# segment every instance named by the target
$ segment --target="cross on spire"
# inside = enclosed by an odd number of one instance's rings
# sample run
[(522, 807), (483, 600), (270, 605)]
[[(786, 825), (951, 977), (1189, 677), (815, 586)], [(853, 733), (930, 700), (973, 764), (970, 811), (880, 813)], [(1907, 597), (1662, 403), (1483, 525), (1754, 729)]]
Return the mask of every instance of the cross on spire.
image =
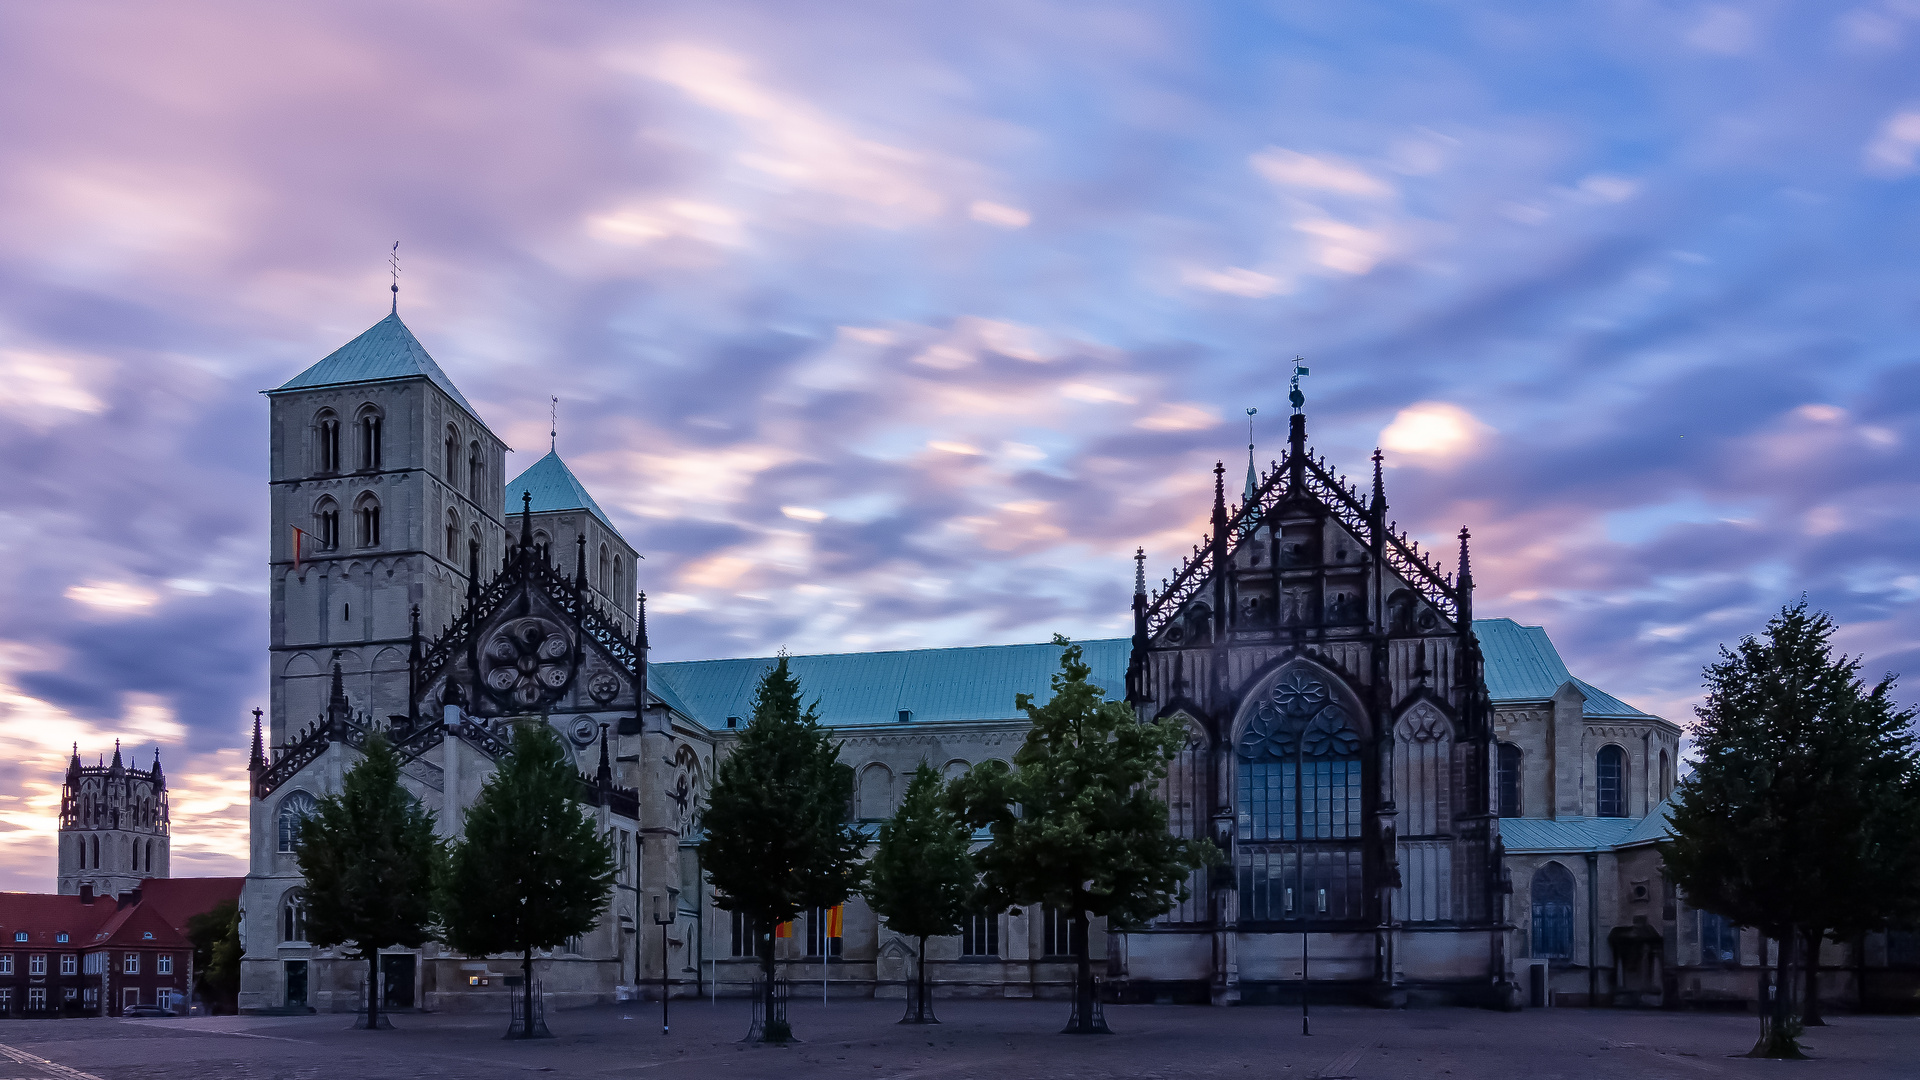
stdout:
[(390, 252), (389, 260), (392, 283), (390, 287), (392, 295), (392, 313), (397, 315), (397, 297), (399, 290), (398, 280), (400, 273), (400, 268), (397, 255), (397, 250), (399, 246), (399, 241), (395, 241)]

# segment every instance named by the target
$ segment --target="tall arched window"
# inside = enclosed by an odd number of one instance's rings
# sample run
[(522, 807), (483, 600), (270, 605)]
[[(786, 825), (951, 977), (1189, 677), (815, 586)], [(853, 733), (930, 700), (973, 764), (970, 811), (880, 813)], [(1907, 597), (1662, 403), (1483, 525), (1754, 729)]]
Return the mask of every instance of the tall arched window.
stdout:
[(622, 559), (618, 554), (613, 557), (612, 586), (610, 596), (618, 603), (624, 603), (623, 598), (627, 594), (625, 590), (624, 571)]
[(1596, 775), (1597, 817), (1627, 817), (1625, 778), (1625, 752), (1619, 746), (1607, 745), (1600, 750), (1596, 759)]
[(1404, 712), (1394, 727), (1393, 797), (1401, 813), (1398, 856), (1401, 864), (1403, 883), (1395, 895), (1395, 909), (1411, 922), (1431, 922), (1452, 919), (1453, 876), (1452, 867), (1455, 794), (1453, 723), (1433, 701), (1419, 700)]
[[(1208, 836), (1209, 802), (1207, 794), (1210, 763), (1206, 739), (1200, 726), (1184, 714), (1181, 718), (1187, 729), (1187, 743), (1173, 758), (1160, 785), (1160, 794), (1168, 807), (1168, 829), (1176, 837), (1194, 839)], [(1208, 872), (1205, 868), (1192, 872), (1188, 880), (1189, 894), (1187, 899), (1175, 905), (1158, 921), (1162, 924), (1186, 924), (1207, 922), (1210, 917), (1207, 884)], [(957, 772), (965, 773), (968, 764), (959, 761)], [(947, 766), (950, 775), (955, 773), (955, 762)]]
[(1531, 954), (1534, 958), (1570, 960), (1573, 954), (1574, 900), (1574, 877), (1561, 863), (1546, 863), (1535, 871), (1531, 884)]
[(456, 486), (458, 481), (458, 450), (461, 440), (457, 429), (449, 424), (446, 433), (444, 443), (444, 471), (446, 483), (450, 486)]
[(91, 864), (94, 869), (99, 869), (101, 866), (101, 861), (99, 843), (99, 839), (97, 835), (90, 838), (91, 856)]
[(324, 496), (315, 504), (312, 538), (318, 550), (332, 550), (338, 546), (339, 538), (339, 508), (337, 502), (330, 496)]
[(303, 791), (293, 791), (282, 800), (278, 813), (278, 851), (291, 853), (298, 848), (300, 824), (315, 810), (316, 801), (312, 795)]
[(362, 495), (357, 502), (355, 512), (359, 547), (378, 547), (381, 542), (381, 509), (377, 498), (370, 493)]
[(1236, 745), (1238, 838), (1235, 846), (1242, 918), (1250, 920), (1351, 920), (1364, 916), (1362, 829), (1362, 762), (1358, 753), (1360, 738), (1347, 708), (1338, 703), (1335, 686), (1317, 670), (1303, 667), (1283, 674), (1268, 693), (1250, 706), (1254, 711)]
[(315, 423), (316, 458), (317, 471), (325, 473), (340, 471), (340, 422), (338, 416), (330, 409), (324, 409), (317, 415)]
[(1668, 751), (1662, 749), (1659, 756), (1660, 798), (1664, 800), (1670, 795), (1674, 786), (1674, 778), (1672, 766)]
[(147, 870), (151, 873), (153, 869), (154, 856), (155, 852), (155, 842), (150, 839), (146, 842), (145, 862)]
[(445, 558), (457, 567), (463, 566), (462, 555), (460, 550), (461, 534), (458, 516), (454, 511), (448, 511), (445, 532)]
[(550, 564), (551, 550), (551, 542), (549, 536), (544, 531), (536, 531), (533, 535), (533, 544), (538, 560), (541, 564)]
[(136, 841), (132, 843), (130, 851), (131, 859), (130, 864), (132, 871), (137, 872), (141, 869), (140, 862), (141, 849), (139, 843)]
[(1508, 743), (1499, 743), (1497, 751), (1498, 814), (1502, 817), (1518, 817), (1522, 815), (1521, 800), (1521, 785), (1522, 753), (1519, 747)]
[(485, 484), (485, 467), (480, 444), (477, 440), (470, 443), (468, 457), (468, 489), (470, 498), (477, 503), (482, 503)]
[(375, 470), (382, 467), (383, 450), (382, 429), (383, 418), (379, 410), (371, 405), (365, 405), (359, 412), (356, 426), (357, 434), (359, 467), (364, 470)]
[(608, 546), (603, 543), (599, 548), (598, 571), (595, 584), (604, 593), (610, 593), (611, 582), (609, 578), (610, 568), (610, 555)]
[(1703, 966), (1714, 966), (1727, 967), (1739, 965), (1739, 928), (1723, 916), (1702, 910), (1699, 914), (1699, 938), (1701, 946), (1701, 962)]
[(884, 764), (869, 764), (861, 773), (858, 791), (859, 815), (862, 820), (878, 821), (890, 818), (893, 812), (892, 773)]
[(307, 907), (304, 889), (295, 888), (290, 890), (285, 894), (281, 908), (281, 937), (283, 942), (307, 942)]

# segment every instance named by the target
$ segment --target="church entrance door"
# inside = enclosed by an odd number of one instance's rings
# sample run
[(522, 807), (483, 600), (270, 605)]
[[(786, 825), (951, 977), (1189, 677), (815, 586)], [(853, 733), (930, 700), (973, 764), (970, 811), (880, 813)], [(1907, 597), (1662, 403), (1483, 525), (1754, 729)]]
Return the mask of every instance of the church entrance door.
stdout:
[(290, 960), (285, 962), (285, 1006), (290, 1008), (307, 1006), (307, 974), (308, 962), (304, 960)]
[(415, 975), (416, 958), (410, 954), (385, 954), (380, 957), (380, 968), (384, 990), (382, 1007), (389, 1010), (410, 1008), (414, 1007)]

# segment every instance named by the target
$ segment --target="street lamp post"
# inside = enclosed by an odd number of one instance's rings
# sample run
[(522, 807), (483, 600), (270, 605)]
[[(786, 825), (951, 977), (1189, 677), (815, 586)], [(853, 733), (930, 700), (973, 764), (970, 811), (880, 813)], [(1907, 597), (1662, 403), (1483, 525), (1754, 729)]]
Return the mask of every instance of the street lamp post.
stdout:
[[(666, 890), (665, 905), (661, 903), (661, 897), (655, 897), (654, 923), (660, 927), (662, 946), (661, 952), (662, 1024), (663, 1036), (670, 1033), (669, 1014), (669, 965), (667, 928), (674, 923), (677, 916), (677, 897), (679, 890), (670, 887)], [(663, 916), (662, 907), (666, 910)]]

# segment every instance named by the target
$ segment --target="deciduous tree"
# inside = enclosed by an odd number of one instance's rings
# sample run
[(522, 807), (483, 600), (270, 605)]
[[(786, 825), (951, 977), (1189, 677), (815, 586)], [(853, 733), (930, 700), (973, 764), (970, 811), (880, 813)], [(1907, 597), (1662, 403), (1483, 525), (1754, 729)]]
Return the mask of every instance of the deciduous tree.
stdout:
[(703, 820), (707, 835), (701, 844), (701, 861), (715, 889), (714, 905), (751, 918), (763, 967), (764, 1041), (786, 1041), (792, 1033), (772, 1018), (774, 928), (807, 909), (837, 906), (861, 886), (861, 834), (844, 819), (853, 788), (850, 771), (840, 766), (837, 748), (819, 722), (815, 705), (802, 706), (800, 686), (784, 653), (762, 679), (753, 703), (751, 721), (719, 766)]
[(976, 872), (971, 854), (972, 830), (947, 803), (947, 786), (929, 764), (923, 761), (912, 776), (899, 811), (879, 827), (878, 844), (869, 865), (865, 895), (874, 912), (886, 918), (891, 930), (918, 939), (915, 987), (904, 1023), (935, 1023), (928, 997), (925, 962), (928, 937), (960, 933), (963, 920), (972, 912), (976, 887)]
[(418, 948), (433, 935), (432, 881), (443, 850), (434, 832), (434, 816), (401, 786), (399, 759), (388, 741), (377, 733), (367, 738), (362, 759), (346, 772), (341, 792), (320, 798), (312, 812), (301, 821), (296, 858), (307, 883), (307, 940), (316, 947), (353, 945), (351, 956), (367, 962), (366, 1028), (379, 1028), (378, 949), (389, 947)]
[(1183, 899), (1191, 872), (1218, 859), (1210, 841), (1177, 838), (1168, 830), (1168, 808), (1156, 788), (1189, 735), (1183, 723), (1175, 718), (1143, 723), (1129, 703), (1105, 700), (1103, 689), (1093, 685), (1080, 647), (1056, 635), (1063, 651), (1048, 703), (1037, 706), (1029, 693), (1015, 699), (1032, 724), (1011, 770), (997, 760), (981, 763), (953, 784), (953, 805), (971, 825), (989, 827), (992, 839), (974, 859), (982, 871), (982, 897), (989, 908), (1042, 902), (1073, 920), (1077, 963), (1076, 1008), (1067, 1032), (1105, 1031), (1093, 1018), (1093, 988), (1087, 930), (1090, 919), (1101, 916), (1121, 926), (1145, 924)]
[(521, 958), (523, 985), (522, 1037), (535, 1038), (533, 952), (556, 947), (591, 930), (608, 907), (615, 870), (613, 848), (583, 807), (584, 784), (568, 752), (546, 721), (529, 721), (516, 727), (510, 747), (466, 814), (462, 837), (454, 844), (438, 889), (448, 945), (467, 955), (514, 954)]

